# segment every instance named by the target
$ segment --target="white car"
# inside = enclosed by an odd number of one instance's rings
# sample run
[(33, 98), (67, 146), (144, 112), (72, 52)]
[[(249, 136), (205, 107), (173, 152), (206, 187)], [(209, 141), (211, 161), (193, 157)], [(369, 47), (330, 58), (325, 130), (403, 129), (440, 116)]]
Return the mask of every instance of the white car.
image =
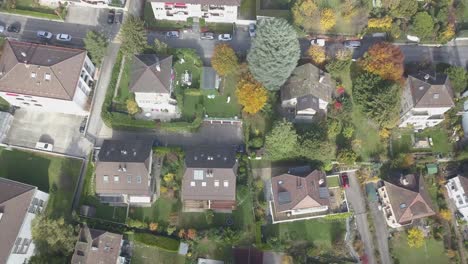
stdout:
[(325, 46), (326, 40), (324, 39), (320, 39), (320, 38), (318, 39), (312, 39), (311, 41), (311, 45), (320, 46)]
[(62, 34), (57, 34), (56, 39), (59, 41), (67, 42), (71, 41), (72, 37), (70, 36), (72, 35), (66, 34), (60, 33)]
[(5, 27), (0, 25), (0, 33), (3, 33), (5, 31)]
[(38, 149), (48, 151), (52, 151), (53, 149), (53, 145), (48, 143), (41, 142), (37, 142), (36, 145), (36, 149)]
[(45, 31), (38, 31), (37, 33), (37, 37), (43, 39), (51, 39), (53, 35), (52, 34), (52, 33)]
[(218, 36), (218, 40), (221, 41), (228, 41), (232, 40), (232, 38), (231, 34), (221, 34)]
[(255, 37), (256, 35), (256, 27), (255, 23), (251, 23), (250, 25), (249, 23), (249, 29), (248, 27), (250, 37)]

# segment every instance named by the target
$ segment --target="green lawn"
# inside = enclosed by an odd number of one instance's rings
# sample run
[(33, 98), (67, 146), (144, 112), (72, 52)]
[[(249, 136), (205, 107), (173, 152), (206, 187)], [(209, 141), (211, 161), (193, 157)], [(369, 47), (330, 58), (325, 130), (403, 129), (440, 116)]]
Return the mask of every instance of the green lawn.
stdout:
[(239, 15), (241, 19), (252, 20), (256, 20), (256, 0), (245, 0), (241, 2), (241, 5), (239, 10), (240, 14)]
[(137, 241), (133, 241), (134, 244), (132, 249), (133, 249), (131, 262), (134, 264), (150, 264), (154, 263), (165, 264), (181, 264), (185, 263), (185, 257), (173, 252), (166, 251), (161, 249), (157, 247), (148, 246)]
[[(216, 98), (210, 99), (205, 96), (203, 101), (205, 109), (207, 115), (213, 117), (229, 117), (240, 116), (241, 108), (237, 101), (237, 98), (235, 92), (239, 76), (238, 74), (233, 74), (225, 77), (222, 81), (220, 89), (223, 92), (220, 94), (215, 91), (206, 91), (204, 95), (212, 94), (216, 94)], [(228, 104), (227, 101), (228, 97), (230, 97), (230, 101)]]
[(75, 188), (80, 171), (82, 162), (81, 160), (34, 153), (25, 151), (0, 149), (0, 177), (6, 178), (36, 186), (42, 191), (49, 193), (50, 195), (47, 207), (47, 212), (53, 216), (69, 216), (71, 211), (71, 205)]
[(148, 222), (167, 223), (171, 213), (178, 212), (180, 208), (180, 202), (176, 199), (172, 198), (159, 197), (155, 203), (150, 207), (134, 207), (130, 209), (129, 217), (142, 221)]
[(183, 101), (182, 116), (186, 118), (192, 119), (195, 118), (195, 114), (197, 109), (202, 101), (202, 96), (200, 95), (193, 95), (186, 93), (185, 94), (183, 98)]
[(17, 0), (16, 3), (16, 8), (7, 10), (7, 9), (0, 8), (0, 11), (10, 13), (22, 15), (32, 16), (42, 18), (59, 20), (63, 20), (55, 13), (53, 8), (50, 8), (46, 6), (37, 6), (34, 2), (33, 0)]
[(435, 128), (428, 128), (424, 130), (421, 134), (421, 136), (424, 136), (431, 137), (433, 141), (433, 145), (432, 150), (433, 152), (438, 153), (446, 154), (453, 151), (453, 149), (452, 145), (449, 141), (449, 139), (446, 131), (442, 128), (438, 127), (433, 127)]
[(355, 127), (355, 136), (361, 143), (360, 147), (355, 149), (355, 150), (364, 160), (368, 160), (373, 157), (386, 150), (382, 143), (380, 139), (379, 132), (376, 126), (360, 111), (358, 107), (354, 106), (352, 114), (352, 121)]
[(311, 242), (315, 245), (319, 245), (327, 249), (332, 249), (334, 242), (343, 240), (346, 230), (344, 221), (337, 221), (331, 222), (319, 220), (315, 220), (308, 220), (277, 224), (271, 225), (267, 225), (264, 230), (264, 235), (267, 239), (272, 236), (277, 237), (279, 236), (282, 239), (290, 240), (298, 242), (305, 241)]
[(335, 176), (331, 177), (327, 177), (327, 183), (328, 187), (338, 187), (339, 185), (339, 178), (338, 176)]
[(450, 263), (449, 259), (446, 255), (442, 241), (437, 241), (431, 237), (424, 239), (424, 245), (420, 248), (416, 249), (414, 248), (410, 248), (407, 243), (407, 234), (401, 231), (398, 238), (395, 237), (390, 240), (391, 248), (391, 253), (394, 258), (398, 259), (398, 263), (403, 264), (415, 264), (438, 263), (442, 264), (445, 263)]
[(409, 131), (402, 131), (397, 133), (401, 136), (394, 135), (391, 141), (393, 154), (394, 157), (397, 157), (398, 154), (408, 153), (411, 152), (412, 146), (411, 133), (413, 132)]
[(131, 79), (131, 73), (132, 59), (133, 58), (129, 57), (125, 59), (125, 62), (123, 66), (124, 67), (122, 73), (118, 89), (117, 95), (115, 99), (121, 103), (125, 103), (127, 99), (129, 99), (131, 95), (129, 89), (129, 87)]

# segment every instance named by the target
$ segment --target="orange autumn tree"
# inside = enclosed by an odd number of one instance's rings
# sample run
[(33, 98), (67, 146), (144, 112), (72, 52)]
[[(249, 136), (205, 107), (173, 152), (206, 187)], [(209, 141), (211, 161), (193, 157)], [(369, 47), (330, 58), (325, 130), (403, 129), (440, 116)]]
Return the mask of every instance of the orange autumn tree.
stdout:
[(228, 75), (232, 73), (237, 70), (238, 66), (238, 59), (233, 49), (227, 44), (220, 44), (215, 47), (211, 62), (213, 68), (219, 75), (223, 76)]
[(403, 80), (404, 64), (404, 56), (400, 48), (397, 46), (387, 42), (382, 42), (373, 45), (367, 52), (364, 57), (360, 59), (359, 64), (364, 70), (374, 74), (378, 75), (382, 78), (388, 80), (400, 82)]
[(255, 114), (263, 108), (266, 103), (268, 98), (266, 89), (258, 82), (254, 80), (250, 74), (245, 74), (239, 83), (236, 92), (236, 94), (239, 104), (243, 106), (243, 111), (249, 114)]

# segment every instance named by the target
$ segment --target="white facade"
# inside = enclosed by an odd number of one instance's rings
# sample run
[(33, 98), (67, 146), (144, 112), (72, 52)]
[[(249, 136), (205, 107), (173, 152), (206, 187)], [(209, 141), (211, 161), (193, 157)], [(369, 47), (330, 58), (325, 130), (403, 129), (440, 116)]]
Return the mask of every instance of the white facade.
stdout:
[[(21, 251), (20, 247), (16, 248), (15, 244), (9, 257), (8, 256), (7, 264), (27, 263), (27, 260), (34, 255), (35, 250), (35, 246), (32, 241), (31, 226), (33, 220), (37, 215), (34, 213), (27, 212), (17, 237), (16, 241), (23, 245), (25, 245), (21, 247), (26, 251)], [(44, 202), (44, 206), (41, 210), (45, 210), (45, 206), (48, 200), (49, 196), (48, 194), (38, 190), (37, 189), (33, 197)], [(29, 246), (24, 246), (29, 242)], [(16, 254), (15, 249), (18, 250)]]
[(383, 186), (378, 189), (378, 194), (382, 201), (382, 211), (386, 220), (388, 226), (392, 228), (397, 228), (402, 226), (402, 225), (398, 223), (395, 217), (395, 214), (391, 205), (389, 197), (385, 186)]
[(167, 20), (186, 21), (188, 17), (193, 17), (204, 18), (206, 22), (217, 22), (232, 23), (236, 21), (237, 19), (238, 6), (216, 5), (207, 5), (182, 3), (160, 2), (151, 2), (152, 9), (156, 19), (161, 20)]
[(416, 129), (424, 129), (428, 127), (432, 127), (435, 126), (444, 120), (444, 113), (448, 111), (451, 107), (438, 107), (436, 108), (413, 108), (403, 115), (400, 119), (400, 123), (399, 127), (406, 127), (412, 125)]
[(86, 56), (76, 88), (74, 95), (72, 100), (66, 100), (37, 96), (33, 96), (25, 94), (6, 92), (0, 92), (0, 96), (12, 105), (24, 108), (31, 108), (38, 111), (56, 112), (61, 113), (79, 115), (87, 115), (88, 111), (87, 107), (89, 96), (92, 90), (90, 86), (94, 83), (94, 76), (96, 69), (90, 59)]
[(456, 206), (458, 211), (462, 214), (465, 220), (468, 221), (468, 196), (466, 196), (465, 191), (462, 184), (461, 183), (459, 178), (463, 176), (458, 176), (449, 180), (448, 181), (445, 186), (448, 192), (449, 197), (453, 202)]
[(147, 110), (153, 110), (162, 112), (173, 113), (177, 113), (177, 101), (171, 98), (170, 93), (147, 93), (135, 92), (135, 100), (140, 108)]

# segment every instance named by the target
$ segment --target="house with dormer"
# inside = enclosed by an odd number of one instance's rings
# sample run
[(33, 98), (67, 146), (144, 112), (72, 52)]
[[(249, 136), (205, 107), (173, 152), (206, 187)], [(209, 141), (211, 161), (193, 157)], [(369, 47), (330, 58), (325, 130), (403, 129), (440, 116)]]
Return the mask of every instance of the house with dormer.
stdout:
[(444, 113), (454, 106), (454, 96), (452, 86), (447, 75), (443, 74), (435, 74), (431, 75), (423, 72), (417, 72), (419, 73), (409, 75), (406, 81), (402, 94), (399, 127), (406, 127), (411, 126), (417, 130), (435, 126), (444, 120)]
[(237, 162), (235, 149), (231, 148), (205, 147), (197, 147), (185, 152), (185, 170), (182, 181), (181, 196), (184, 211), (193, 212), (200, 212), (211, 209), (217, 212), (225, 212), (229, 213), (236, 209), (236, 184)]
[(454, 204), (458, 211), (463, 217), (467, 222), (468, 220), (468, 178), (460, 175), (455, 177), (448, 180), (445, 186), (446, 186), (448, 196), (452, 203)]
[(101, 202), (113, 205), (128, 205), (149, 206), (156, 200), (155, 187), (155, 180), (152, 174), (152, 142), (143, 140), (104, 140), (104, 141), (99, 151), (96, 163), (95, 176), (96, 195), (100, 198)]

